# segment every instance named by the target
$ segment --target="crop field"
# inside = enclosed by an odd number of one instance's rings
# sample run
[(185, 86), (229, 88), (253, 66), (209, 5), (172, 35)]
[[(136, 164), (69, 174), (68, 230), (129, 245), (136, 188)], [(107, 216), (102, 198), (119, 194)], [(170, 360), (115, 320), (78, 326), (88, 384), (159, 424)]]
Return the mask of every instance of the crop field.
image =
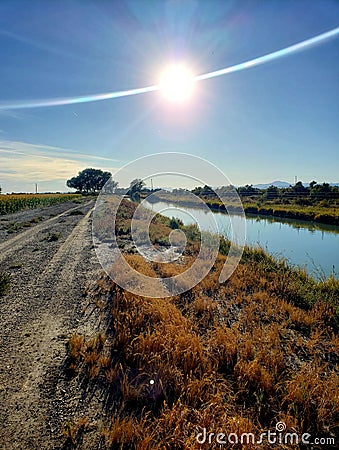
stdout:
[(53, 205), (77, 198), (78, 197), (82, 197), (78, 194), (12, 194), (10, 195), (0, 195), (0, 215), (10, 214), (25, 209), (33, 209), (33, 208), (49, 206)]

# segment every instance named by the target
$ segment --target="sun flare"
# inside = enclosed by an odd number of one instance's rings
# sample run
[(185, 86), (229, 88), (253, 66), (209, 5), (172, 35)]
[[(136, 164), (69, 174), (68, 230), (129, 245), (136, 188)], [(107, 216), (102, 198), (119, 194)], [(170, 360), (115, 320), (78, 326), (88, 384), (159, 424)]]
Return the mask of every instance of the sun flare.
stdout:
[(175, 102), (184, 102), (190, 98), (194, 90), (195, 81), (192, 72), (187, 68), (181, 65), (175, 65), (171, 66), (165, 70), (160, 78), (160, 82), (159, 84), (160, 90), (164, 97), (169, 100)]

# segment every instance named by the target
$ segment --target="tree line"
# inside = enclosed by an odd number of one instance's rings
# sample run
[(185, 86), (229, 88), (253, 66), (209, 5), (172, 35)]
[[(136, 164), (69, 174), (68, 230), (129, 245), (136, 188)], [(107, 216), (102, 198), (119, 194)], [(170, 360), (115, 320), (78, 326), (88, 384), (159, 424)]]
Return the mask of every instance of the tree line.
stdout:
[(315, 204), (319, 202), (325, 202), (333, 203), (339, 199), (339, 186), (332, 186), (326, 182), (319, 184), (315, 181), (312, 181), (308, 186), (304, 186), (302, 182), (300, 181), (286, 188), (279, 188), (273, 185), (272, 185), (265, 189), (258, 189), (253, 187), (252, 185), (248, 185), (238, 188), (238, 192), (240, 196), (245, 198), (248, 197), (271, 201), (278, 201), (282, 203), (288, 203), (292, 201), (298, 204), (306, 206)]
[[(308, 186), (304, 186), (302, 182), (300, 181), (286, 188), (282, 188), (272, 185), (265, 189), (260, 189), (250, 185), (241, 186), (235, 189), (242, 199), (250, 201), (271, 201), (279, 203), (288, 203), (293, 202), (302, 205), (313, 205), (319, 203), (335, 204), (339, 198), (339, 186), (332, 186), (328, 183), (323, 183), (319, 184), (313, 180)], [(105, 193), (115, 192), (118, 186), (118, 182), (112, 180), (112, 174), (109, 172), (91, 168), (87, 168), (74, 177), (67, 181), (67, 186), (84, 195), (96, 195), (105, 187)], [(210, 186), (206, 185), (203, 187), (196, 187), (190, 192), (203, 198), (210, 199), (220, 196), (234, 195), (235, 186), (224, 186), (214, 189)], [(123, 193), (129, 195), (132, 200), (138, 201), (142, 192), (146, 195), (151, 191), (145, 187), (145, 183), (140, 179), (131, 180), (129, 188), (119, 190)], [(173, 194), (180, 194), (184, 189), (174, 189)]]
[(339, 186), (332, 186), (328, 183), (323, 183), (319, 184), (314, 180), (307, 186), (306, 186), (300, 181), (286, 188), (282, 188), (272, 185), (265, 189), (256, 188), (251, 185), (247, 185), (236, 188), (232, 186), (224, 186), (213, 190), (211, 186), (197, 187), (191, 192), (201, 197), (211, 199), (218, 196), (232, 195), (235, 189), (243, 200), (268, 201), (272, 201), (280, 203), (287, 203), (294, 202), (301, 205), (312, 205), (321, 202), (335, 203), (339, 198)]

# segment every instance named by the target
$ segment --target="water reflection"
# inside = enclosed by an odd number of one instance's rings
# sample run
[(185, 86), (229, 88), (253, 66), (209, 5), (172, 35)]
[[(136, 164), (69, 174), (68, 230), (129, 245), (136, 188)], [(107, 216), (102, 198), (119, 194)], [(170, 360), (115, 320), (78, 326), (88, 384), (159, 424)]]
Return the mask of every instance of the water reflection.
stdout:
[[(247, 244), (252, 246), (259, 245), (275, 256), (286, 258), (291, 264), (304, 268), (315, 277), (332, 275), (339, 277), (339, 227), (331, 225), (310, 222), (286, 218), (278, 218), (270, 216), (260, 216), (249, 213), (246, 217), (247, 235)], [(148, 207), (169, 217), (176, 216), (186, 224), (197, 222), (203, 230), (210, 230), (211, 220), (215, 219), (222, 234), (229, 238), (232, 236), (230, 219), (227, 214), (219, 212), (208, 212), (195, 208), (163, 202), (151, 203)]]

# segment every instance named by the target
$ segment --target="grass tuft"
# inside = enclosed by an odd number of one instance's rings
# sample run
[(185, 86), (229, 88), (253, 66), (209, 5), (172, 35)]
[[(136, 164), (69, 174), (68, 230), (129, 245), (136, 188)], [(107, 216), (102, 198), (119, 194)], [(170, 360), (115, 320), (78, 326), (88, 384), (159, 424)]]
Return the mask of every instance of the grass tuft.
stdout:
[(0, 297), (1, 297), (8, 293), (8, 292), (10, 288), (10, 283), (11, 279), (9, 274), (5, 273), (0, 273)]

